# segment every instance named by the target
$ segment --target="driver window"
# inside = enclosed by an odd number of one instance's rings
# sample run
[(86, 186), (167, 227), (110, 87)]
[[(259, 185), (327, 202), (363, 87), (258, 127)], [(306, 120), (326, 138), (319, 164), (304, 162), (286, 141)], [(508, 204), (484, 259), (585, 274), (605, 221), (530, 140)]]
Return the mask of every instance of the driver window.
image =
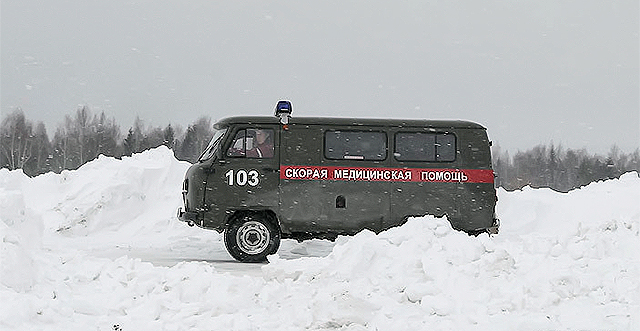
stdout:
[(244, 157), (246, 154), (246, 149), (245, 145), (246, 141), (245, 138), (246, 134), (246, 130), (240, 130), (235, 136), (231, 145), (227, 151), (226, 155), (232, 157)]
[(264, 158), (270, 158), (274, 156), (274, 146), (273, 142), (274, 134), (274, 130), (270, 129), (244, 129), (239, 131), (234, 138), (233, 141), (226, 154), (230, 157)]

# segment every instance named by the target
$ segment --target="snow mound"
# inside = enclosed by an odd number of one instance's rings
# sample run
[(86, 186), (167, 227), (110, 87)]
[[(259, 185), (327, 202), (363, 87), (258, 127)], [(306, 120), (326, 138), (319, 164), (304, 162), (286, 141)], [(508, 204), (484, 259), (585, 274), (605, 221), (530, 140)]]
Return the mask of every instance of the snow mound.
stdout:
[[(640, 249), (640, 181), (637, 173), (629, 173), (616, 180), (602, 182), (565, 194), (546, 189), (536, 190), (528, 188), (517, 192), (500, 191), (498, 212), (503, 224), (503, 233), (491, 238), (486, 235), (474, 237), (452, 230), (447, 220), (431, 217), (413, 218), (401, 227), (391, 229), (378, 235), (364, 231), (351, 238), (342, 238), (327, 258), (310, 258), (291, 261), (272, 256), (263, 270), (267, 279), (281, 282), (293, 278), (293, 284), (312, 284), (317, 291), (316, 297), (327, 301), (308, 308), (314, 311), (327, 311), (327, 320), (340, 321), (340, 325), (360, 324), (375, 325), (379, 329), (434, 328), (511, 330), (516, 329), (635, 329), (639, 324), (637, 313), (640, 309), (640, 260), (637, 253)], [(365, 323), (352, 317), (354, 307), (361, 307), (361, 315), (369, 314)], [(336, 302), (345, 304), (341, 309), (330, 309)]]
[[(180, 191), (182, 180), (189, 163), (177, 161), (166, 146), (161, 147), (118, 160), (114, 158), (102, 156), (76, 170), (64, 171), (60, 174), (49, 173), (30, 179), (25, 176), (12, 180), (19, 183), (17, 189), (22, 192), (22, 198), (37, 202), (37, 209), (42, 210), (47, 230), (53, 230), (75, 236), (95, 233), (105, 229), (112, 229), (126, 226), (128, 231), (156, 227), (156, 220), (170, 218), (175, 212), (176, 206), (180, 204)], [(19, 173), (13, 172), (5, 177), (15, 177)]]
[(120, 160), (102, 156), (76, 170), (64, 171), (60, 174), (49, 173), (29, 179), (21, 170), (11, 171), (0, 169), (0, 235), (2, 239), (2, 251), (0, 273), (0, 282), (6, 286), (23, 291), (34, 285), (38, 269), (33, 260), (34, 249), (42, 246), (44, 230), (48, 234), (55, 232), (72, 238), (103, 234), (113, 237), (121, 233), (123, 241), (128, 241), (137, 234), (161, 231), (173, 222), (172, 216), (180, 202), (180, 190), (182, 179), (190, 163), (177, 161), (169, 149), (162, 147)]
[[(598, 329), (637, 330), (640, 304), (640, 261), (637, 253), (640, 249), (640, 196), (638, 174), (626, 174), (621, 179), (594, 184), (581, 190), (563, 194), (547, 190), (526, 189), (520, 192), (500, 192), (501, 218), (507, 232), (494, 237), (485, 236), (471, 237), (451, 229), (447, 220), (431, 217), (413, 218), (401, 227), (391, 229), (378, 235), (365, 231), (351, 238), (342, 238), (328, 257), (289, 261), (273, 256), (263, 270), (267, 278), (279, 282), (293, 279), (292, 284), (312, 284), (317, 292), (311, 302), (325, 299), (318, 306), (307, 307), (314, 311), (327, 311), (325, 319), (348, 324), (374, 325), (380, 330), (434, 328), (511, 330)], [(365, 323), (352, 317), (354, 307), (360, 307), (362, 316), (369, 313)], [(342, 308), (330, 309), (336, 302), (344, 304)]]
[[(446, 218), (424, 217), (410, 219), (407, 223), (379, 234), (364, 231), (352, 237), (340, 237), (327, 254), (314, 255), (316, 241), (299, 244), (285, 240), (279, 252), (263, 265), (232, 263), (218, 234), (187, 226), (175, 219), (175, 209), (181, 204), (180, 188), (188, 163), (176, 161), (169, 149), (160, 148), (120, 160), (102, 157), (77, 170), (29, 178), (20, 172), (0, 170), (0, 246), (1, 250), (0, 299), (6, 309), (0, 309), (0, 330), (204, 330), (427, 330), (431, 329), (464, 330), (640, 330), (640, 193), (640, 178), (636, 172), (567, 193), (528, 188), (513, 192), (499, 190), (498, 215), (503, 226), (499, 235), (471, 237), (452, 229)], [(162, 267), (162, 254), (179, 252), (180, 261)], [(144, 259), (134, 256), (144, 248)]]

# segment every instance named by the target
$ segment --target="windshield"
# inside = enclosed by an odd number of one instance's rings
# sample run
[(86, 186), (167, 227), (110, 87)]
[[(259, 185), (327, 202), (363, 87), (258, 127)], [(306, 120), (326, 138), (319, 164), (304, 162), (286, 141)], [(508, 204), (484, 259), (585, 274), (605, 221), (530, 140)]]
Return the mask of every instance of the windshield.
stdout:
[(224, 134), (227, 130), (225, 127), (224, 129), (218, 130), (215, 131), (213, 136), (208, 145), (203, 152), (200, 157), (198, 161), (202, 162), (203, 161), (207, 160), (214, 156), (217, 150), (220, 143), (220, 141)]

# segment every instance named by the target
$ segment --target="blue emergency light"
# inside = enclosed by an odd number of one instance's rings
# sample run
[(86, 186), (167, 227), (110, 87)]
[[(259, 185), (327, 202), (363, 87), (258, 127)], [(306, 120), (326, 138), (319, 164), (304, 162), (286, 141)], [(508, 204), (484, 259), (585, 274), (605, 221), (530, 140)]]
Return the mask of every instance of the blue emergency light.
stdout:
[(292, 110), (292, 105), (290, 101), (286, 100), (282, 100), (277, 102), (275, 110), (275, 116), (280, 118), (280, 122), (283, 124), (288, 124), (289, 117), (291, 116)]
[(276, 106), (276, 114), (278, 115), (281, 113), (291, 114), (292, 112), (292, 105), (290, 101), (286, 100), (281, 100), (280, 102), (279, 100)]

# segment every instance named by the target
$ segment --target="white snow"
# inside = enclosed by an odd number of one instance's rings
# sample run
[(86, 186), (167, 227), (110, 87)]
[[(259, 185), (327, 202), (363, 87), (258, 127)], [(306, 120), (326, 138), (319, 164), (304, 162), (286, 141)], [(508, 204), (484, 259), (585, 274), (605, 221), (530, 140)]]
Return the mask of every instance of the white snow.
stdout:
[(545, 189), (526, 188), (515, 192), (499, 191), (498, 214), (502, 224), (500, 235), (471, 237), (451, 229), (446, 219), (430, 217), (413, 218), (404, 225), (377, 235), (366, 230), (352, 237), (341, 237), (334, 243), (317, 239), (301, 243), (285, 240), (278, 253), (265, 264), (240, 264), (227, 255), (219, 233), (189, 227), (175, 218), (175, 211), (181, 204), (181, 183), (189, 164), (175, 160), (167, 148), (160, 148), (119, 160), (101, 157), (77, 170), (29, 178), (19, 171), (0, 170), (0, 330), (451, 330), (640, 330), (640, 179), (637, 173), (627, 173), (619, 179), (601, 182), (564, 194)]

